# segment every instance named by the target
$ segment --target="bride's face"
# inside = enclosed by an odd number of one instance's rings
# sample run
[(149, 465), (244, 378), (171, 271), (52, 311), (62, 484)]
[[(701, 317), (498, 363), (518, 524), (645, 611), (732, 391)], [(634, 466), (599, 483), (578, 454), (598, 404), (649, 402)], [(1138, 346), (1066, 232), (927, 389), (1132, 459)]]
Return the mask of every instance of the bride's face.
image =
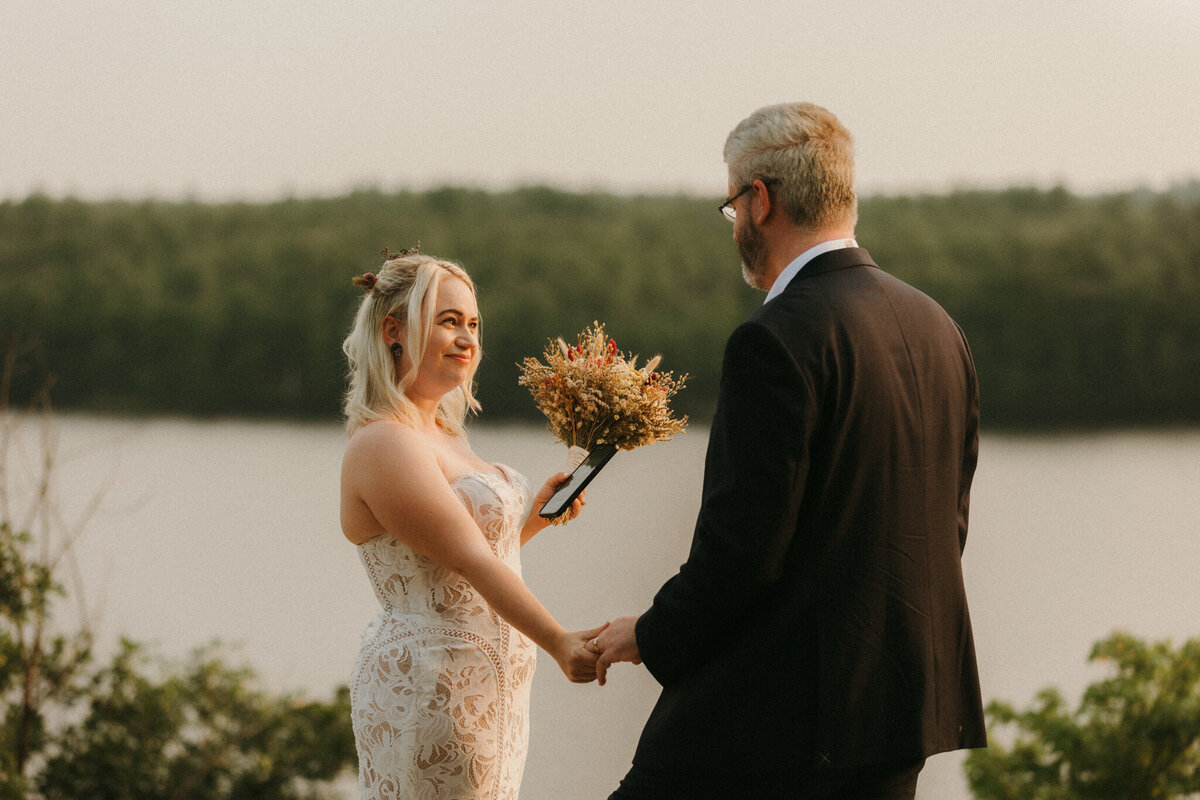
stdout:
[(473, 293), (467, 284), (458, 278), (447, 275), (442, 278), (435, 292), (433, 324), (417, 374), (411, 388), (427, 396), (440, 397), (468, 380), (479, 357), (479, 314)]

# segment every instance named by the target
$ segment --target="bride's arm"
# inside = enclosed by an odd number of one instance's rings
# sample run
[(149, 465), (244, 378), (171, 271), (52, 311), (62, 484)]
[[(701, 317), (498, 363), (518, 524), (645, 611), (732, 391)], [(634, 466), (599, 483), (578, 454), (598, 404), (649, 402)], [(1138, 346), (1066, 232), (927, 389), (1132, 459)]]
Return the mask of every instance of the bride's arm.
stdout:
[(594, 678), (596, 657), (582, 646), (598, 631), (568, 632), (550, 614), (515, 573), (493, 553), (482, 532), (451, 489), (429, 447), (415, 431), (401, 424), (375, 423), (360, 429), (350, 441), (342, 475), (384, 530), (439, 565), (455, 571), (464, 576), (497, 613), (554, 657), (570, 681), (587, 682)]

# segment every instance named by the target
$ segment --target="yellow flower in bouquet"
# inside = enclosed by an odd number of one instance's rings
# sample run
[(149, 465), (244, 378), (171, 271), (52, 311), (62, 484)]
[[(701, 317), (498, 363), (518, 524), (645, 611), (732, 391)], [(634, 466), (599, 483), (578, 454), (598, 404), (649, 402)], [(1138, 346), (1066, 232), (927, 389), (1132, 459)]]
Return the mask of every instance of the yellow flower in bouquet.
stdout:
[(686, 427), (687, 418), (674, 416), (669, 401), (685, 384), (687, 374), (675, 378), (673, 373), (656, 371), (662, 356), (655, 356), (639, 369), (636, 365), (637, 356), (627, 357), (605, 333), (603, 324), (595, 322), (579, 335), (575, 345), (569, 347), (562, 338), (550, 340), (544, 351), (544, 362), (528, 356), (520, 365), (522, 374), (518, 382), (529, 389), (538, 407), (548, 419), (548, 428), (556, 439), (569, 446), (590, 450), (599, 445), (607, 445), (626, 450), (671, 438)]

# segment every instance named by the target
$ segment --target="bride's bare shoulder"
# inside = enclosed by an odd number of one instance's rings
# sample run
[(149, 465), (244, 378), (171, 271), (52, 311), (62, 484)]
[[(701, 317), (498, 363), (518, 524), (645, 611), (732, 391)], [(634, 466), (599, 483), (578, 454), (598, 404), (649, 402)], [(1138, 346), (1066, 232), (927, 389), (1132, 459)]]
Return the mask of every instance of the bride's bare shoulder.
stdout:
[(363, 424), (356, 428), (350, 435), (351, 444), (361, 443), (374, 444), (390, 441), (403, 441), (421, 436), (412, 426), (398, 420), (388, 419), (378, 419)]
[(351, 434), (345, 453), (344, 461), (351, 462), (361, 459), (390, 461), (399, 460), (421, 459), (429, 454), (429, 443), (423, 436), (410, 426), (402, 422), (394, 420), (375, 420), (359, 427)]

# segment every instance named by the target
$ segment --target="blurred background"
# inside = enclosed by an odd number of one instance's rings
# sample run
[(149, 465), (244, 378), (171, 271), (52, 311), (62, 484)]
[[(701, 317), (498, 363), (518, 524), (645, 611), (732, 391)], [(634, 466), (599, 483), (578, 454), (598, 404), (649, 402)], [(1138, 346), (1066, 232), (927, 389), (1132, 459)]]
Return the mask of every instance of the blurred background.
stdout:
[[(860, 197), (858, 239), (883, 267), (931, 294), (963, 325), (976, 356), (983, 396), (984, 438), (965, 562), (987, 699), (1027, 704), (1043, 686), (1058, 685), (1072, 702), (1101, 671), (1087, 660), (1091, 645), (1118, 629), (1149, 641), (1194, 639), (1200, 543), (1200, 216), (1200, 75), (1194, 64), (1200, 9), (1192, 0), (1124, 2), (860, 3), (850, 10), (810, 3), (283, 3), (17, 2), (0, 5), (0, 341), (4, 353), (0, 491), (8, 590), (0, 648), (0, 797), (104, 796), (118, 756), (89, 738), (83, 718), (137, 733), (129, 741), (191, 741), (191, 763), (162, 750), (138, 752), (147, 798), (187, 769), (193, 797), (350, 797), (343, 685), (375, 601), (336, 519), (344, 366), (340, 345), (359, 295), (349, 278), (380, 265), (380, 250), (411, 246), (462, 262), (479, 284), (485, 355), (479, 376), (484, 413), (471, 429), (476, 450), (540, 480), (563, 460), (517, 380), (517, 361), (599, 319), (626, 352), (664, 355), (663, 367), (692, 376), (677, 401), (692, 423), (680, 440), (617, 458), (597, 482), (587, 518), (528, 548), (525, 579), (565, 624), (582, 627), (642, 609), (687, 554), (723, 340), (762, 297), (741, 283), (729, 225), (715, 212), (728, 187), (720, 150), (731, 127), (762, 104), (807, 99), (832, 109), (856, 136)], [(533, 739), (522, 798), (605, 797), (624, 772), (657, 687), (640, 669), (620, 670), (606, 689), (570, 687), (545, 658), (534, 691)], [(962, 800), (972, 793), (957, 754), (930, 760), (918, 796)], [(39, 605), (23, 575), (44, 563), (63, 590)], [(31, 654), (45, 652), (61, 670), (30, 669)], [(201, 735), (184, 719), (224, 719)]]

